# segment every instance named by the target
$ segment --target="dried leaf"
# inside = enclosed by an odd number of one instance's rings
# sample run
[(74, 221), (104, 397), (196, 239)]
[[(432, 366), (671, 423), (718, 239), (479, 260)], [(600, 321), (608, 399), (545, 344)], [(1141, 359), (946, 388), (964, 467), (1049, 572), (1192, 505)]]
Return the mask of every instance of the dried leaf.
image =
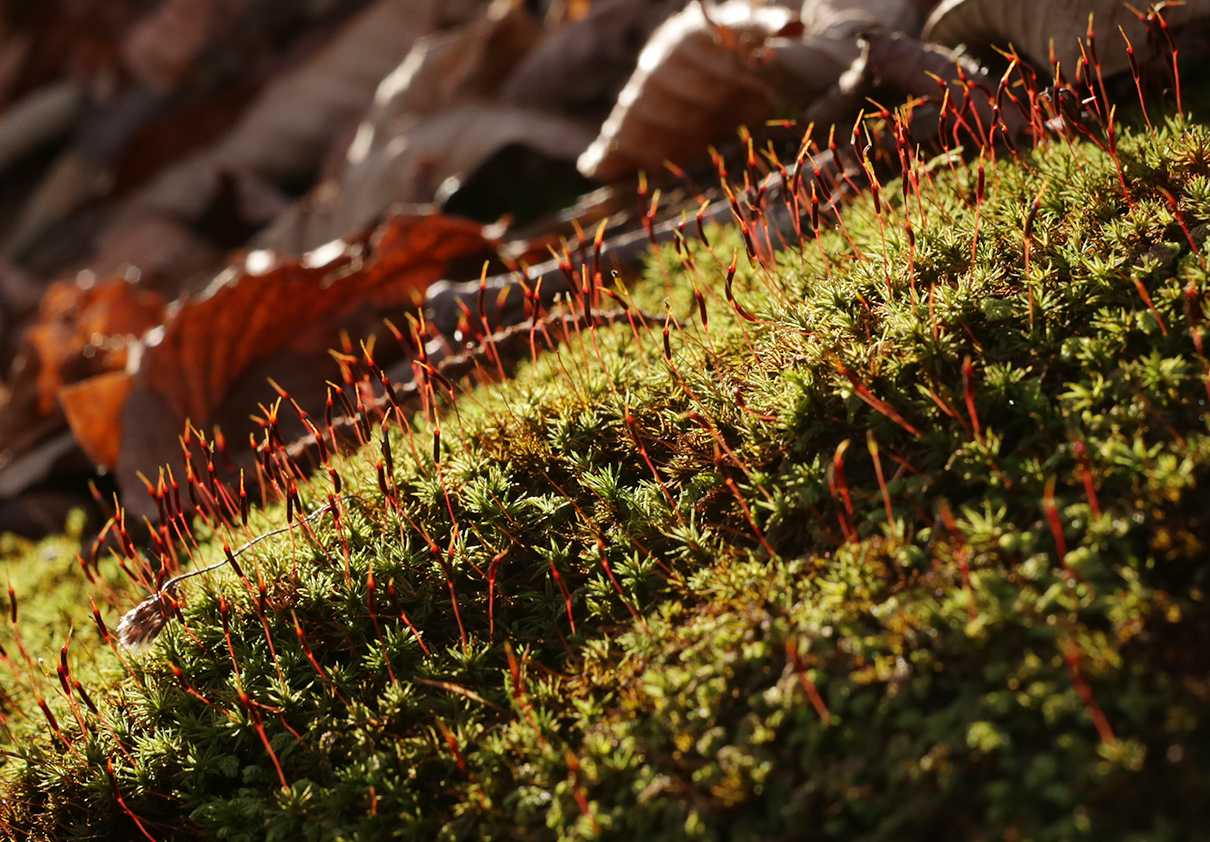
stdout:
[(805, 121), (816, 125), (825, 134), (827, 126), (841, 121), (850, 122), (863, 105), (863, 92), (847, 84), (852, 78), (845, 75), (859, 62), (862, 52), (858, 37), (861, 31), (871, 27), (917, 35), (921, 24), (921, 18), (914, 0), (806, 0), (802, 9), (804, 32), (801, 37), (771, 39), (768, 44), (766, 63), (755, 70), (784, 101), (805, 109)]
[[(330, 245), (299, 260), (270, 267), (271, 254), (254, 251), (248, 259), (259, 271), (225, 272), (205, 294), (184, 303), (144, 344), (138, 372), (123, 411), (116, 474), (134, 516), (156, 514), (150, 500), (131, 492), (139, 488), (138, 472), (154, 477), (161, 465), (171, 465), (176, 476), (185, 476), (178, 438), (187, 420), (200, 429), (220, 425), (231, 445), (233, 465), (250, 466), (247, 438), (261, 429), (250, 415), (277, 398), (266, 379), (272, 377), (317, 418), (322, 416), (326, 379), (339, 376), (327, 350), (338, 344), (340, 331), (372, 326), (383, 310), (413, 304), (428, 285), (442, 276), (452, 260), (483, 252), (489, 245), (478, 224), (439, 215), (396, 217), (384, 224), (369, 242)], [(284, 435), (304, 432), (288, 409), (282, 413)]]
[(77, 443), (96, 466), (109, 470), (115, 467), (119, 454), (121, 439), (121, 423), (123, 408), (133, 385), (133, 376), (124, 371), (116, 371), (99, 375), (78, 383), (67, 385), (60, 389), (59, 398), (62, 409)]
[(507, 101), (530, 107), (570, 111), (607, 98), (609, 102), (633, 71), (641, 47), (661, 23), (684, 5), (682, 0), (595, 0), (586, 15), (553, 30), (516, 69), (502, 88), (501, 97)]
[(35, 356), (38, 366), (37, 389), (39, 414), (46, 415), (54, 409), (60, 387), (108, 371), (123, 370), (126, 365), (128, 344), (161, 320), (164, 302), (158, 294), (123, 280), (112, 280), (84, 285), (76, 282), (59, 282), (50, 286), (43, 299), (36, 323), (28, 330), (26, 344)]
[[(419, 38), (405, 58), (376, 88), (373, 104), (361, 124), (356, 145), (367, 151), (389, 142), (397, 122), (457, 106), (494, 98), (503, 80), (540, 39), (543, 31), (522, 5), (494, 4), (485, 16), (450, 30)], [(348, 153), (354, 164), (359, 155), (355, 148)]]
[(0, 498), (12, 496), (45, 479), (61, 459), (76, 447), (57, 400), (62, 386), (126, 367), (128, 343), (160, 321), (163, 301), (156, 294), (121, 280), (85, 285), (65, 281), (50, 285), (42, 301), (36, 321), (27, 331), (26, 337), (12, 367), (11, 379), (0, 410)]
[(338, 187), (329, 187), (278, 220), (256, 239), (258, 245), (295, 251), (313, 248), (345, 233), (371, 224), (395, 203), (430, 203), (445, 180), (473, 171), (496, 151), (512, 143), (523, 144), (551, 157), (573, 160), (591, 143), (593, 131), (577, 121), (554, 114), (502, 104), (486, 104), (453, 109), (416, 123), (395, 135), (390, 143), (348, 170)]
[[(1119, 0), (1050, 0), (1041, 8), (1032, 4), (1005, 2), (1001, 0), (945, 0), (933, 11), (924, 27), (923, 39), (950, 46), (965, 44), (971, 47), (991, 45), (1007, 48), (1010, 43), (1025, 57), (1041, 67), (1048, 67), (1051, 44), (1064, 73), (1073, 79), (1081, 57), (1079, 41), (1086, 37), (1090, 12), (1093, 20), (1103, 72), (1109, 74), (1129, 69), (1129, 60), (1117, 29), (1119, 25), (1138, 51), (1147, 43), (1147, 29), (1130, 5)], [(1171, 26), (1179, 27), (1210, 16), (1210, 1), (1191, 0), (1185, 3), (1165, 5), (1162, 15)], [(1145, 11), (1150, 4), (1143, 2), (1134, 5)]]
[(445, 181), (471, 172), (505, 145), (523, 144), (551, 157), (573, 160), (586, 148), (594, 135), (590, 128), (566, 116), (492, 102), (499, 82), (536, 41), (538, 27), (521, 7), (496, 5), (488, 16), (450, 32), (420, 39), (406, 59), (379, 84), (374, 103), (348, 149), (346, 166), (338, 182), (323, 184), (257, 238), (257, 245), (296, 251), (309, 249), (375, 222), (394, 204), (430, 204)]
[(801, 18), (809, 35), (826, 38), (853, 38), (864, 28), (875, 25), (885, 29), (915, 35), (921, 24), (919, 3), (914, 0), (805, 0), (802, 6)]
[(794, 19), (785, 8), (757, 5), (747, 0), (732, 0), (703, 12), (703, 5), (695, 4), (669, 19), (650, 39), (639, 57), (637, 68), (620, 95), (598, 138), (578, 160), (580, 171), (604, 183), (622, 178), (638, 169), (659, 170), (665, 161), (681, 162), (703, 153), (708, 145), (732, 134), (738, 125), (762, 122), (773, 113), (775, 94), (752, 69), (757, 51)]

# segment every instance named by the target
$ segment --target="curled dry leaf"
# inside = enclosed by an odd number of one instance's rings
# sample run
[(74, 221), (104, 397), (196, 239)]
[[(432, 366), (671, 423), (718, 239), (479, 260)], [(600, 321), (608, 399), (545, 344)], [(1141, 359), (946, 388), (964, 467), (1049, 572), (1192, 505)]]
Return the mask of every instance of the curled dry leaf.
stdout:
[[(247, 260), (260, 272), (233, 269), (221, 275), (206, 294), (182, 303), (165, 323), (144, 341), (140, 360), (120, 417), (111, 418), (108, 428), (93, 426), (89, 450), (100, 456), (117, 453), (114, 469), (133, 516), (155, 516), (153, 501), (139, 493), (139, 474), (155, 478), (161, 465), (170, 465), (176, 477), (185, 476), (179, 439), (187, 421), (202, 430), (220, 426), (229, 444), (230, 468), (253, 465), (247, 441), (262, 428), (249, 416), (278, 397), (267, 381), (271, 377), (316, 418), (323, 415), (327, 379), (337, 379), (340, 373), (328, 350), (339, 345), (342, 330), (356, 336), (380, 323), (381, 312), (414, 304), (429, 284), (441, 277), (453, 260), (481, 254), (491, 246), (478, 224), (439, 215), (393, 217), (367, 241), (332, 244), (297, 261), (264, 266), (274, 258), (266, 252), (252, 252)], [(299, 436), (305, 431), (289, 409), (282, 411), (282, 434)], [(95, 384), (101, 394), (123, 387), (114, 380)]]
[[(1043, 6), (1005, 0), (945, 0), (930, 15), (924, 27), (923, 39), (950, 46), (965, 44), (972, 48), (987, 45), (1003, 48), (1013, 45), (1021, 55), (1039, 66), (1048, 67), (1052, 41), (1055, 56), (1065, 74), (1073, 77), (1081, 58), (1079, 41), (1086, 37), (1091, 13), (1103, 73), (1108, 74), (1129, 70), (1129, 61), (1118, 28), (1123, 30), (1138, 51), (1148, 42), (1148, 27), (1129, 4), (1116, 0), (1049, 0)], [(1210, 16), (1210, 3), (1205, 0), (1189, 0), (1180, 4), (1163, 4), (1163, 17), (1172, 27), (1181, 27), (1195, 20)], [(1137, 3), (1138, 9), (1147, 9), (1148, 3)]]
[(551, 157), (572, 161), (592, 142), (593, 130), (570, 117), (493, 101), (501, 80), (538, 38), (537, 24), (517, 5), (494, 6), (490, 15), (450, 32), (420, 39), (406, 59), (379, 84), (374, 103), (347, 152), (347, 165), (337, 182), (323, 184), (304, 201), (280, 218), (255, 240), (261, 246), (300, 252), (374, 223), (393, 205), (431, 203), (445, 180), (471, 172), (498, 150), (510, 144), (522, 144)]
[(584, 15), (554, 29), (518, 66), (501, 89), (502, 99), (524, 106), (557, 110), (574, 110), (613, 96), (633, 71), (641, 48), (658, 26), (684, 5), (683, 0), (595, 0)]
[(51, 285), (43, 298), (36, 323), (28, 330), (26, 342), (36, 358), (38, 367), (38, 408), (41, 414), (48, 414), (54, 409), (59, 389), (66, 383), (76, 382), (106, 371), (123, 370), (126, 366), (129, 343), (161, 321), (164, 302), (160, 295), (124, 280), (119, 279), (95, 283), (59, 282)]
[(119, 454), (120, 439), (113, 434), (114, 420), (122, 417), (123, 408), (133, 385), (133, 375), (125, 371), (112, 371), (75, 383), (63, 386), (59, 391), (60, 404), (75, 440), (94, 465), (110, 471), (116, 464)]
[(625, 86), (598, 137), (579, 159), (578, 166), (586, 176), (609, 183), (641, 169), (658, 171), (666, 160), (681, 162), (702, 153), (709, 144), (732, 134), (738, 125), (762, 122), (773, 113), (776, 94), (754, 70), (759, 51), (796, 18), (785, 8), (759, 5), (745, 0), (733, 0), (714, 7), (696, 3), (666, 21), (652, 36), (639, 56), (637, 69)]
[(129, 344), (139, 335), (161, 321), (163, 302), (157, 295), (120, 279), (86, 285), (64, 281), (51, 285), (43, 299), (35, 324), (30, 327), (14, 365), (0, 414), (0, 497), (11, 496), (46, 478), (47, 472), (73, 445), (57, 399), (63, 386), (125, 368)]
[(842, 76), (852, 68), (862, 54), (858, 36), (863, 29), (875, 26), (891, 31), (915, 35), (919, 31), (921, 20), (916, 4), (909, 0), (807, 0), (802, 7), (803, 36), (799, 38), (774, 38), (768, 44), (769, 60), (757, 70), (764, 80), (786, 99), (806, 108), (806, 119), (823, 127), (843, 119), (850, 119), (861, 108), (860, 93), (841, 84)]
[(864, 28), (874, 25), (893, 31), (915, 34), (921, 23), (918, 5), (914, 0), (803, 0), (801, 17), (807, 32), (814, 36), (837, 38), (853, 38)]
[(573, 161), (592, 141), (593, 131), (578, 121), (555, 114), (503, 104), (482, 104), (452, 109), (426, 118), (399, 132), (388, 144), (347, 171), (338, 187), (329, 186), (327, 196), (323, 190), (279, 219), (255, 239), (258, 245), (296, 252), (314, 248), (346, 232), (371, 224), (395, 203), (430, 203), (443, 182), (474, 170), (498, 150), (511, 144), (522, 144), (552, 157)]

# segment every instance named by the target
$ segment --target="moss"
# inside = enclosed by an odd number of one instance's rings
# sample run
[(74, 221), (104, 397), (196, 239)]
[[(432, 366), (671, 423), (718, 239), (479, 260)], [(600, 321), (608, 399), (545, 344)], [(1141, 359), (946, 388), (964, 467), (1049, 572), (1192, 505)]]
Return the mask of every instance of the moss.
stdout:
[[(722, 291), (727, 259), (744, 245), (732, 231), (655, 257), (635, 303), (676, 314), (666, 359), (661, 324), (592, 330), (525, 366), (513, 381), (477, 388), (439, 417), (387, 425), (393, 470), (380, 489), (381, 431), (364, 451), (336, 461), (347, 497), (338, 522), (326, 515), (259, 545), (240, 567), (186, 586), (182, 621), (123, 669), (95, 634), (79, 640), (98, 714), (68, 703), (53, 676), (28, 682), (55, 711), (63, 736), (51, 738), (40, 712), (12, 716), (4, 820), (11, 833), (60, 838), (152, 838), (683, 839), (959, 839), (1186, 838), (1206, 823), (1210, 616), (1205, 604), (1207, 523), (1199, 491), (1210, 469), (1206, 414), (1210, 372), (1200, 346), (1208, 283), (1198, 226), (1209, 217), (1204, 125), (1181, 118), (1118, 138), (1119, 165), (1095, 144), (1062, 142), (966, 167), (939, 158), (917, 192), (886, 184), (879, 207), (858, 198), (835, 230), (736, 274), (734, 297), (753, 320), (739, 316)], [(301, 492), (312, 511), (329, 500), (330, 480), (320, 473)], [(201, 544), (197, 563), (222, 557), (220, 541)], [(282, 521), (280, 508), (254, 521), (248, 535)], [(701, 289), (710, 321), (702, 326), (693, 289)], [(985, 169), (986, 195), (976, 202), (978, 165)]]

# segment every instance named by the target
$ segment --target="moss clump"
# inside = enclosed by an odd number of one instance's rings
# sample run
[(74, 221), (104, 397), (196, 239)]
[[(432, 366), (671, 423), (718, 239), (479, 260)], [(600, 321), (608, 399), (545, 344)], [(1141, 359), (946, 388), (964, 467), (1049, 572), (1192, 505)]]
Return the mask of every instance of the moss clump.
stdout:
[[(982, 161), (987, 195), (976, 201), (977, 167), (918, 166), (919, 191), (886, 187), (880, 205), (857, 201), (835, 231), (735, 278), (743, 319), (723, 296), (724, 258), (743, 246), (734, 234), (716, 234), (713, 248), (659, 254), (635, 298), (686, 316), (664, 345), (660, 324), (586, 331), (506, 383), (475, 390), (443, 417), (438, 449), (432, 421), (387, 430), (393, 472), (378, 484), (381, 440), (337, 465), (349, 496), (336, 523), (327, 515), (259, 547), (241, 568), (187, 588), (183, 619), (114, 681), (91, 688), (96, 714), (44, 687), (63, 734), (52, 739), (39, 712), (17, 719), (3, 818), (12, 833), (57, 838), (265, 838), (684, 838), (955, 839), (1188, 838), (1209, 820), (1210, 615), (1204, 597), (1210, 528), (1197, 490), (1210, 479), (1209, 370), (1201, 346), (1210, 283), (1200, 245), (1210, 214), (1206, 127), (1180, 119), (1118, 139), (1121, 167), (1095, 144), (1054, 143), (1025, 156)], [(303, 497), (322, 506), (330, 488), (318, 477)], [(710, 327), (699, 325), (693, 287), (703, 291)], [(204, 543), (199, 563), (222, 552)]]

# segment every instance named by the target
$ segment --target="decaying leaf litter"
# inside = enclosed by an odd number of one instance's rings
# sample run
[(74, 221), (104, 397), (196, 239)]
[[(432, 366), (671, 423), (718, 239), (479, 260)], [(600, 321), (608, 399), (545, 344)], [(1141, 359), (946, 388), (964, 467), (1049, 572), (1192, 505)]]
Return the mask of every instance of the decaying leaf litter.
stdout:
[[(797, 162), (798, 211), (754, 237), (774, 248), (801, 224), (807, 195), (802, 173), (820, 167), (816, 198), (835, 199), (864, 174), (848, 151), (853, 121), (875, 90), (941, 99), (925, 71), (952, 79), (951, 96), (966, 96), (944, 53), (921, 57), (916, 38), (974, 45), (1015, 42), (1025, 58), (1041, 63), (1048, 23), (1059, 29), (1055, 56), (1070, 72), (1093, 10), (1102, 44), (1121, 25), (1144, 59), (1159, 36), (1116, 4), (1053, 3), (1047, 17), (1007, 12), (991, 2), (897, 2), (713, 3), (624, 0), (553, 3), (332, 0), (304, 7), (239, 0), (167, 0), (150, 8), (118, 1), (84, 12), (54, 5), (10, 13), (0, 87), (9, 105), (0, 125), (8, 212), (2, 237), (7, 401), (0, 410), (6, 526), (19, 529), (33, 502), (78, 506), (93, 466), (136, 519), (157, 515), (143, 481), (184, 479), (183, 424), (223, 442), (226, 477), (255, 470), (265, 414), (283, 390), (311, 417), (322, 415), (333, 385), (356, 386), (355, 375), (329, 349), (357, 358), (363, 340), (404, 379), (417, 346), (437, 337), (415, 333), (396, 343), (381, 319), (404, 325), (430, 283), (445, 280), (431, 295), (428, 316), (449, 344), (474, 336), (477, 306), (497, 324), (527, 317), (517, 278), (523, 274), (549, 298), (569, 286), (594, 249), (578, 231), (607, 233), (605, 262), (633, 261), (651, 239), (684, 236), (686, 214), (728, 224), (744, 208), (701, 186), (718, 182), (706, 148), (715, 144), (735, 169), (745, 158), (739, 124), (755, 132), (747, 153), (775, 197), (780, 175), (753, 151), (798, 135), (765, 123), (788, 118), (817, 125), (818, 156)], [(491, 172), (495, 161), (528, 168), (525, 182), (509, 186), (481, 233), (439, 216), (442, 203), (475, 214), (476, 169)], [(1190, 2), (1163, 13), (1173, 32), (1197, 44), (1202, 5)], [(987, 110), (997, 80), (970, 67), (975, 108)], [(389, 235), (401, 226), (429, 232), (430, 254)], [(648, 216), (635, 218), (633, 197), (643, 171)], [(291, 313), (271, 304), (306, 294), (317, 302)], [(242, 300), (237, 317), (213, 318), (226, 300)], [(862, 33), (874, 25), (901, 33), (892, 50), (884, 34)], [(381, 271), (375, 267), (416, 259), (424, 268)], [(594, 181), (608, 186), (559, 212)], [(490, 277), (485, 297), (474, 280), (487, 259)], [(550, 262), (548, 251), (568, 241), (573, 255)], [(657, 187), (666, 211), (652, 219)], [(510, 219), (511, 207), (527, 206), (528, 218)], [(824, 125), (839, 126), (826, 149)], [(533, 209), (535, 191), (553, 198)]]

